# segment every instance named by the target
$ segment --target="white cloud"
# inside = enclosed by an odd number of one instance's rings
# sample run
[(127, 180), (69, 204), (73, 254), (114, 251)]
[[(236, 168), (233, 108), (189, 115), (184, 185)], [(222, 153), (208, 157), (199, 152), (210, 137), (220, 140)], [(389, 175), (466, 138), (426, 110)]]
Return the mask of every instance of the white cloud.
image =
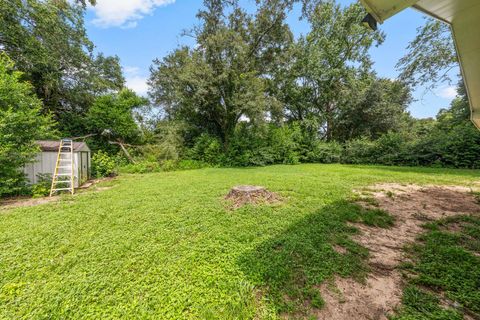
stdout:
[(146, 96), (148, 91), (148, 86), (147, 82), (148, 78), (144, 76), (140, 75), (140, 70), (138, 67), (130, 66), (124, 66), (123, 69), (125, 73), (126, 84), (126, 88), (127, 87), (131, 89), (139, 95), (144, 96)]
[(449, 87), (444, 87), (440, 88), (437, 92), (438, 96), (439, 96), (445, 99), (454, 99), (457, 95), (457, 91), (456, 87), (452, 86), (447, 86)]
[(128, 75), (134, 75), (139, 73), (140, 69), (138, 67), (132, 66), (124, 66), (123, 68), (125, 73)]
[(139, 95), (142, 96), (146, 96), (148, 91), (147, 78), (147, 77), (138, 76), (135, 76), (131, 77), (127, 77), (126, 80), (126, 86), (131, 89)]
[(113, 27), (132, 28), (137, 25), (137, 21), (141, 19), (146, 15), (150, 14), (158, 7), (164, 6), (175, 2), (175, 0), (97, 0), (97, 4), (91, 8), (95, 12), (96, 17), (93, 21), (94, 24), (100, 27)]

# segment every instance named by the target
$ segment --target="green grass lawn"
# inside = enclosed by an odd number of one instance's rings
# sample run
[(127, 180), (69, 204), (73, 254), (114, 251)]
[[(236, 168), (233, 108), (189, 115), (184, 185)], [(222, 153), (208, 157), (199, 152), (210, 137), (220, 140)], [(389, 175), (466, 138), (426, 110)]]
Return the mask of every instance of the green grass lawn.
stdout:
[[(98, 319), (121, 318), (188, 319), (224, 319), (275, 318), (284, 313), (306, 312), (304, 302), (320, 307), (323, 301), (314, 286), (336, 274), (361, 278), (367, 270), (364, 262), (369, 252), (349, 239), (357, 230), (347, 225), (348, 220), (383, 225), (386, 218), (381, 212), (364, 212), (348, 201), (353, 189), (379, 182), (399, 182), (425, 184), (454, 184), (469, 185), (480, 179), (480, 171), (362, 166), (322, 165), (299, 165), (241, 169), (211, 169), (142, 175), (126, 175), (103, 185), (113, 188), (99, 192), (89, 191), (53, 204), (0, 211), (0, 318), (87, 318)], [(222, 198), (232, 186), (242, 184), (261, 185), (283, 196), (284, 204), (244, 207), (234, 211), (228, 209)], [(332, 249), (336, 243), (349, 249), (344, 256)]]

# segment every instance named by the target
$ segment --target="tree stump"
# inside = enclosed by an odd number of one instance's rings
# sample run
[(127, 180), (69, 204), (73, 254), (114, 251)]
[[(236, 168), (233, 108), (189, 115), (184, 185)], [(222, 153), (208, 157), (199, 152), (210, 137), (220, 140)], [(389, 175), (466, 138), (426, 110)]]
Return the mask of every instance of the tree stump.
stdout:
[(243, 185), (241, 186), (236, 186), (232, 188), (225, 198), (226, 200), (230, 200), (233, 202), (233, 206), (237, 208), (246, 204), (250, 204), (267, 203), (278, 202), (279, 198), (276, 194), (269, 191), (264, 187), (258, 186)]

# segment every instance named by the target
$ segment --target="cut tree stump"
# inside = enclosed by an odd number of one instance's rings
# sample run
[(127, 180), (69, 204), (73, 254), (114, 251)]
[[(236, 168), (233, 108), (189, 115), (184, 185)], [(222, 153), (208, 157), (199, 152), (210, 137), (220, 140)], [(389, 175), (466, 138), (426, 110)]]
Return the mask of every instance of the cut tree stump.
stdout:
[(232, 188), (225, 198), (226, 200), (230, 200), (233, 202), (233, 206), (236, 208), (240, 207), (246, 204), (272, 203), (279, 201), (280, 197), (274, 193), (267, 190), (265, 187), (259, 186), (241, 185), (243, 186), (236, 186)]

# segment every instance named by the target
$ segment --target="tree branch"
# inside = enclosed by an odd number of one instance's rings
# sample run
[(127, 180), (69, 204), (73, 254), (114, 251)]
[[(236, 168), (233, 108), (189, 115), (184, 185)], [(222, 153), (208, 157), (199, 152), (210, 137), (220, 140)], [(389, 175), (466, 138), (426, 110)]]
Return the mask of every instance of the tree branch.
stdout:
[(131, 145), (123, 143), (124, 142), (116, 141), (109, 141), (109, 144), (118, 145), (119, 145), (122, 150), (127, 158), (128, 158), (128, 160), (134, 164), (138, 163), (133, 159), (133, 158), (125, 147), (126, 146), (131, 146)]

